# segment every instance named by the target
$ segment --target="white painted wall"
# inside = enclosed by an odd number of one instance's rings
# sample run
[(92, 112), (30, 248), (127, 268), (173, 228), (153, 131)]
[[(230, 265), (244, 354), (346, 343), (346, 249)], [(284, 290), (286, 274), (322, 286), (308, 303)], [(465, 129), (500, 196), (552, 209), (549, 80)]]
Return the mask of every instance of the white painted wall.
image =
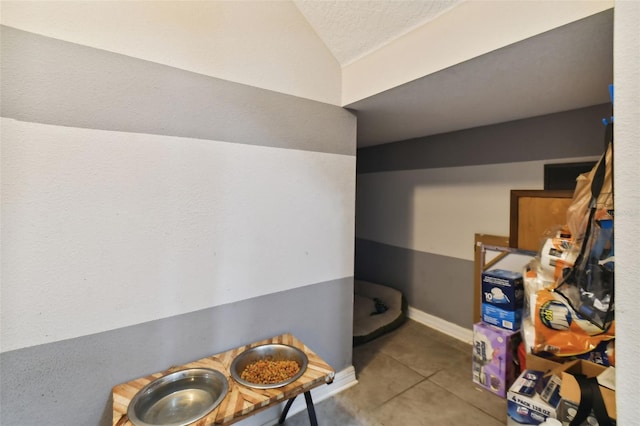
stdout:
[[(105, 331), (320, 282), (351, 276), (353, 252), (355, 157), (341, 155), (175, 137), (53, 126), (2, 119), (3, 278), (1, 323), (2, 352)], [(292, 2), (200, 2), (2, 1), (1, 23), (7, 26), (253, 86), (333, 104), (340, 100), (340, 67)]]
[(135, 57), (227, 80), (332, 104), (339, 105), (341, 98), (341, 71), (338, 63), (293, 3), (288, 1), (57, 1), (3, 1), (0, 15), (2, 24), (43, 35)]
[(346, 105), (486, 53), (613, 7), (613, 0), (577, 1), (496, 1), (475, 0), (464, 2), (430, 22), (364, 57), (343, 67), (342, 78), (342, 105)]
[(352, 275), (352, 258), (343, 254), (353, 252), (353, 215), (346, 213), (354, 207), (355, 157), (323, 153), (164, 136), (61, 127), (2, 119), (3, 247), (3, 278), (1, 323), (2, 351), (6, 351), (104, 331)]
[(510, 208), (510, 189), (542, 189), (544, 164), (564, 162), (597, 160), (597, 156), (512, 163), (372, 173), (358, 174), (356, 235), (361, 238), (408, 249), (473, 261), (474, 233), (499, 235), (509, 235)]
[(640, 239), (640, 196), (638, 192), (640, 155), (640, 32), (637, 27), (640, 20), (640, 1), (617, 1), (614, 13), (614, 73), (615, 95), (614, 108), (615, 122), (614, 179), (615, 183), (616, 280), (616, 358), (617, 413), (619, 426), (637, 424), (640, 417), (640, 406), (638, 402), (637, 386), (640, 381), (640, 370), (637, 362), (640, 345), (640, 310), (638, 306), (638, 285), (640, 273), (638, 246)]

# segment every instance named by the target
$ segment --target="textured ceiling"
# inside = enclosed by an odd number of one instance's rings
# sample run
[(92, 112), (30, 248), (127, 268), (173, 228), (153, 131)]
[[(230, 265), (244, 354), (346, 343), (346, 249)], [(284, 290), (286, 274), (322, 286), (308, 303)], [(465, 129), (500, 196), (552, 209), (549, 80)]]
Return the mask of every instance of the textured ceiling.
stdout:
[(585, 107), (609, 102), (608, 86), (613, 82), (613, 11), (608, 10), (491, 52), (346, 106), (358, 115), (358, 148), (515, 120)]
[[(613, 80), (613, 10), (605, 11), (505, 47), (347, 105), (358, 117), (357, 143), (359, 148), (520, 119), (601, 104), (609, 101), (608, 86)], [(342, 66), (346, 65), (382, 47), (412, 30), (433, 20), (464, 1), (342, 0), (296, 0), (296, 5)]]
[(399, 0), (298, 0), (294, 2), (322, 40), (342, 66), (346, 65), (378, 49), (386, 44), (437, 17), (463, 1), (461, 0), (437, 0), (433, 1)]

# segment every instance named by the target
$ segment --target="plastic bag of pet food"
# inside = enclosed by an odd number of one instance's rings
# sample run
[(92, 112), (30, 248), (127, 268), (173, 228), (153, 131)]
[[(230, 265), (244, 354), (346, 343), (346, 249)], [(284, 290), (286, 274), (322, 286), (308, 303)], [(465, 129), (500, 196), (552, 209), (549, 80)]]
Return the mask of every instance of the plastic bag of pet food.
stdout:
[(607, 144), (606, 152), (594, 168), (591, 185), (591, 198), (584, 225), (585, 229), (573, 234), (580, 250), (573, 265), (562, 270), (562, 275), (558, 280), (558, 284), (555, 291), (562, 295), (574, 310), (605, 332), (615, 317), (615, 271), (613, 185), (611, 179), (613, 166), (611, 154), (613, 145), (613, 129), (611, 123), (606, 128), (605, 140)]
[[(576, 187), (573, 194), (572, 202), (567, 211), (567, 224), (569, 232), (573, 235), (574, 239), (579, 242), (584, 237), (589, 219), (589, 214), (593, 201), (597, 209), (606, 211), (614, 209), (613, 186), (613, 170), (611, 166), (613, 163), (613, 148), (612, 144), (608, 144), (605, 152), (597, 164), (590, 172), (582, 174), (576, 179)], [(593, 182), (596, 177), (600, 163), (606, 164), (610, 166), (604, 168), (604, 173), (600, 185), (602, 189), (595, 195), (595, 201), (592, 191)]]
[(532, 352), (537, 353), (548, 353), (558, 356), (573, 356), (587, 353), (594, 350), (601, 342), (605, 342), (615, 338), (615, 326), (614, 322), (604, 331), (590, 321), (582, 317), (575, 312), (562, 296), (553, 291), (545, 289), (539, 291), (536, 296), (534, 321), (535, 337)]
[(564, 269), (573, 266), (579, 252), (579, 248), (575, 248), (573, 239), (570, 233), (566, 227), (561, 227), (553, 231), (547, 232), (547, 237), (543, 240), (542, 245), (537, 257), (539, 259), (541, 271), (548, 279), (555, 281), (561, 276)]

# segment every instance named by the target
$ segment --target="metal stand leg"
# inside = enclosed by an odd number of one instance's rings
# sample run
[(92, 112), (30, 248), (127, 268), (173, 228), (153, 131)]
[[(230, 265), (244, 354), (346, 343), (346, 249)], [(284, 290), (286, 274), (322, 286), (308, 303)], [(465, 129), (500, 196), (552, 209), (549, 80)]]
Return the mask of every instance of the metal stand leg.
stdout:
[[(304, 395), (311, 426), (318, 426), (315, 410), (312, 399), (310, 391), (306, 391)], [(278, 424), (282, 424), (284, 423), (289, 410), (292, 404), (296, 397), (294, 397), (289, 399), (286, 404), (282, 413), (279, 419)]]
[(308, 412), (311, 426), (318, 426), (315, 410), (310, 392), (311, 391), (308, 391), (304, 393), (304, 394)]
[(294, 396), (294, 397), (289, 399), (286, 404), (284, 409), (279, 419), (278, 424), (283, 424), (285, 420), (289, 410), (292, 404), (296, 397)]

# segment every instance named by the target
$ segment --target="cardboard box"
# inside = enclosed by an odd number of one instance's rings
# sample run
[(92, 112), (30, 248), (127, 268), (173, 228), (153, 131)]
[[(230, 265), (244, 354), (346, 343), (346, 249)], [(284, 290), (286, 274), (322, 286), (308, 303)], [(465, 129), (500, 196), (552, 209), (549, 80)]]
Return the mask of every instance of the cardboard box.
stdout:
[[(600, 384), (600, 389), (606, 409), (612, 424), (616, 424), (615, 388), (615, 384), (609, 382), (615, 378), (615, 369), (583, 360), (574, 360), (560, 364), (528, 353), (526, 359), (526, 368), (514, 382), (507, 393), (507, 408), (509, 418), (520, 424), (538, 425), (549, 417), (556, 418), (566, 425), (572, 421), (577, 411), (581, 397), (580, 388), (574, 375), (579, 374), (589, 377), (597, 377)], [(592, 426), (599, 425), (593, 412), (581, 426)]]
[(537, 425), (543, 422), (549, 417), (556, 418), (557, 410), (560, 400), (560, 379), (549, 372), (561, 364), (527, 353), (526, 360), (526, 367), (510, 387), (507, 393), (507, 410), (509, 418), (520, 424)]
[[(599, 387), (606, 410), (611, 421), (615, 426), (617, 416), (616, 407), (615, 384), (610, 382), (611, 379), (615, 381), (615, 375), (613, 367), (607, 367), (584, 360), (577, 360), (563, 364), (551, 372), (561, 377), (560, 402), (557, 412), (559, 420), (568, 423), (572, 421), (577, 412), (581, 399), (581, 389), (575, 375), (583, 375), (589, 378), (598, 378)], [(583, 424), (591, 426), (599, 424), (596, 419), (592, 410), (591, 414)]]
[(483, 303), (482, 306), (482, 321), (488, 324), (508, 330), (515, 331), (520, 329), (522, 324), (522, 309), (518, 309), (514, 311), (510, 310), (505, 310), (495, 306), (495, 305)]
[(521, 273), (502, 269), (494, 269), (482, 273), (482, 303), (490, 304), (504, 310), (510, 311), (514, 311), (522, 308), (524, 295), (523, 278)]
[(473, 328), (472, 365), (472, 378), (473, 382), (502, 397), (506, 397), (506, 391), (518, 375), (517, 357), (516, 353), (518, 345), (521, 339), (520, 333), (497, 328), (484, 323), (476, 323)]

